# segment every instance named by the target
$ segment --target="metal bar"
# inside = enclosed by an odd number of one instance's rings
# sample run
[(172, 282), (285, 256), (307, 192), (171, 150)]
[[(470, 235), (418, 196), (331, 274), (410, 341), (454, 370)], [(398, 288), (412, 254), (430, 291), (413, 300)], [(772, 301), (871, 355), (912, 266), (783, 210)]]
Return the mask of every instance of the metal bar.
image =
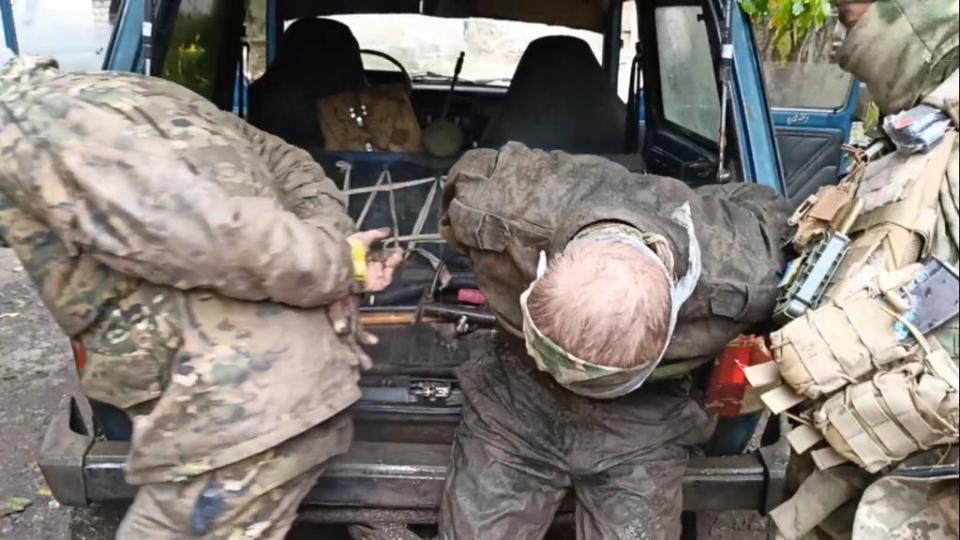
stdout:
[(277, 0), (267, 0), (266, 9), (266, 22), (265, 26), (266, 38), (266, 44), (267, 66), (271, 66), (277, 54), (280, 37), (284, 30), (284, 24), (278, 14)]
[(2, 27), (4, 35), (6, 47), (15, 54), (19, 54), (18, 42), (13, 14), (11, 0), (0, 0), (0, 22), (2, 22)]
[[(429, 444), (366, 442), (355, 442), (349, 454), (332, 462), (319, 482), (303, 502), (307, 507), (325, 509), (347, 508), (377, 510), (434, 511), (439, 504), (450, 453), (448, 444)], [(766, 501), (766, 470), (756, 455), (716, 457), (693, 457), (683, 482), (684, 508), (691, 511), (747, 509), (764, 509)], [(93, 501), (123, 500), (132, 498), (136, 490), (124, 482), (123, 470), (128, 448), (126, 443), (98, 441), (91, 448), (84, 466), (84, 478), (88, 500)]]

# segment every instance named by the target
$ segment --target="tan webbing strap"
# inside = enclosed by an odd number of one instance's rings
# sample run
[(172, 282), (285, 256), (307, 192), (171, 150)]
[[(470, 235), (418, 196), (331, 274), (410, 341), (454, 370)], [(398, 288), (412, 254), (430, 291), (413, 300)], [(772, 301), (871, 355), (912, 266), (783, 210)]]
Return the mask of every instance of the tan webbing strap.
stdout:
[(786, 437), (792, 449), (799, 454), (803, 454), (819, 442), (823, 440), (823, 435), (812, 427), (804, 424), (802, 424), (789, 432)]
[(742, 369), (742, 370), (750, 385), (754, 387), (762, 387), (774, 384), (782, 380), (780, 372), (775, 362), (765, 362), (763, 363), (749, 366)]
[(798, 322), (793, 322), (793, 327), (783, 329), (783, 333), (789, 333), (792, 346), (791, 355), (781, 355), (779, 359), (775, 356), (781, 366), (783, 377), (794, 389), (811, 397), (818, 397), (823, 391), (822, 387), (836, 381), (839, 376), (833, 355), (826, 343), (815, 333), (810, 322), (812, 314), (808, 314)]
[(925, 241), (929, 240), (936, 222), (936, 211), (932, 208), (917, 208), (915, 201), (907, 200), (881, 207), (860, 219), (855, 228), (857, 232), (869, 229), (882, 224), (890, 224), (898, 226), (913, 233), (921, 235)]
[[(957, 415), (957, 401), (954, 393), (947, 382), (933, 374), (927, 372), (916, 385), (916, 402), (921, 414), (926, 413), (927, 417), (933, 420), (935, 425), (931, 425), (931, 429), (939, 436), (937, 442), (932, 444), (941, 444), (945, 442), (956, 442), (958, 431), (955, 417), (953, 422), (942, 416), (941, 411), (946, 406), (948, 414)], [(952, 394), (954, 399), (949, 399)]]
[(848, 501), (861, 494), (867, 483), (867, 475), (861, 471), (848, 466), (834, 471), (825, 472), (821, 470), (813, 471), (802, 483), (792, 497), (770, 512), (770, 516), (774, 523), (778, 533), (792, 540), (804, 537), (838, 508)]
[(939, 377), (949, 384), (953, 390), (957, 390), (960, 385), (960, 369), (953, 361), (947, 351), (938, 346), (937, 348), (926, 355), (923, 362)]
[[(809, 319), (827, 347), (830, 348), (836, 365), (840, 368), (848, 380), (852, 377), (858, 377), (871, 368), (869, 345), (861, 337), (858, 341), (850, 338), (861, 335), (857, 329), (845, 307), (837, 304), (835, 308), (820, 310)], [(834, 367), (834, 377), (838, 376)]]
[(849, 462), (849, 460), (831, 447), (825, 447), (811, 452), (811, 456), (815, 464), (819, 470), (825, 470)]
[(786, 385), (782, 385), (764, 393), (760, 398), (763, 402), (772, 413), (779, 414), (804, 401), (804, 397), (796, 393)]
[[(828, 424), (821, 427), (821, 432), (831, 426), (850, 448), (853, 453), (867, 470), (875, 470), (887, 464), (888, 459), (884, 451), (859, 422), (852, 411), (848, 401), (849, 397), (849, 387), (844, 394), (838, 394), (824, 404), (823, 412)], [(825, 431), (826, 439), (830, 440), (829, 434)]]
[(878, 377), (875, 383), (882, 396), (888, 409), (898, 422), (922, 450), (929, 447), (931, 443), (931, 427), (920, 414), (910, 395), (909, 389), (902, 378), (891, 376)]
[(866, 425), (864, 427), (872, 431), (876, 439), (886, 450), (886, 454), (896, 459), (904, 457), (917, 450), (918, 448), (915, 442), (905, 434), (903, 430), (892, 417), (887, 415), (883, 405), (877, 399), (873, 385), (864, 383), (860, 392), (853, 392), (852, 405)]

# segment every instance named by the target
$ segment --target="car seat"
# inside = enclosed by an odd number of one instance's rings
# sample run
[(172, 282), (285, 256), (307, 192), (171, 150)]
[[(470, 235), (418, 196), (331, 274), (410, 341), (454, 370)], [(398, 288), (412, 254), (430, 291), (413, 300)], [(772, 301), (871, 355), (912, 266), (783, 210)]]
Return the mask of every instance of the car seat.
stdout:
[(581, 39), (570, 36), (548, 36), (532, 41), (521, 58), (500, 111), (490, 122), (479, 142), (482, 147), (498, 148), (509, 141), (519, 141), (531, 147), (546, 150), (561, 150), (572, 153), (607, 154), (622, 154), (625, 150), (625, 129), (626, 107), (615, 91), (588, 44)]
[(322, 146), (323, 137), (317, 118), (317, 99), (366, 86), (359, 44), (348, 26), (330, 19), (305, 18), (295, 21), (282, 35), (277, 55), (262, 77), (251, 85), (249, 122), (259, 128), (284, 138), (287, 142), (301, 146)]

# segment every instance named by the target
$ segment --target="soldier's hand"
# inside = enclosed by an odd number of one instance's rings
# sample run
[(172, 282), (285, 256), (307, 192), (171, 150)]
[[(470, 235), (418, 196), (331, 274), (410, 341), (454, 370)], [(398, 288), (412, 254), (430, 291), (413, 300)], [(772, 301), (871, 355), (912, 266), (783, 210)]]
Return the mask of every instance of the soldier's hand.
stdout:
[(387, 227), (374, 229), (356, 232), (348, 237), (348, 241), (356, 241), (363, 245), (368, 251), (376, 243), (388, 238), (391, 233), (391, 229)]
[(361, 362), (361, 369), (366, 370), (372, 368), (372, 362), (359, 345), (376, 345), (379, 341), (376, 336), (363, 330), (360, 321), (359, 307), (362, 299), (361, 295), (350, 295), (336, 301), (328, 306), (327, 313), (335, 333), (342, 337), (347, 344), (352, 348)]
[(363, 291), (368, 293), (381, 291), (388, 287), (392, 281), (396, 269), (403, 261), (403, 252), (400, 250), (392, 250), (388, 251), (379, 251), (371, 253), (368, 258), (367, 271), (367, 276)]
[(395, 270), (403, 260), (403, 254), (401, 250), (393, 250), (387, 251), (378, 249), (374, 246), (391, 235), (391, 230), (387, 228), (376, 229), (358, 232), (348, 237), (348, 242), (361, 245), (366, 253), (366, 265), (362, 291), (368, 293), (383, 291), (392, 281)]
[(341, 335), (350, 335), (358, 323), (359, 317), (359, 307), (361, 299), (359, 295), (349, 295), (336, 301), (328, 306), (327, 311), (331, 324), (336, 334)]

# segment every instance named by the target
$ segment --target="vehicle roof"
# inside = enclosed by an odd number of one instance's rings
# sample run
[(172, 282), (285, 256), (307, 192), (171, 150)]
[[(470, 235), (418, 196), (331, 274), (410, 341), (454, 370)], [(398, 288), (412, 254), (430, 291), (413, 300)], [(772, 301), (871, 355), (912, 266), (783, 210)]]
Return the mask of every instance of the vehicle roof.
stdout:
[(541, 23), (591, 30), (603, 33), (611, 6), (619, 6), (623, 0), (275, 0), (279, 17), (284, 21), (303, 17), (366, 13), (417, 13), (434, 16), (463, 18), (468, 17), (479, 17)]

